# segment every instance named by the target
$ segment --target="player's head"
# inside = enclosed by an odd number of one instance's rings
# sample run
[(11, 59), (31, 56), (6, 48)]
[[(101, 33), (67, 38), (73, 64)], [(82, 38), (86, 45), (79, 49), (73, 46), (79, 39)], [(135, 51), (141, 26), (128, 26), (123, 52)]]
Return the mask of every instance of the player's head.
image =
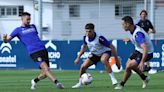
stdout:
[(27, 12), (23, 12), (21, 16), (22, 21), (23, 25), (29, 25), (31, 20), (31, 14)]
[(122, 18), (122, 25), (125, 31), (129, 31), (132, 25), (134, 25), (134, 23), (132, 17), (128, 16), (126, 16)]
[(145, 20), (148, 14), (146, 10), (143, 10), (140, 12), (140, 16), (142, 20)]
[(94, 35), (94, 24), (93, 23), (89, 23), (85, 25), (85, 28), (86, 36), (91, 37), (95, 36)]

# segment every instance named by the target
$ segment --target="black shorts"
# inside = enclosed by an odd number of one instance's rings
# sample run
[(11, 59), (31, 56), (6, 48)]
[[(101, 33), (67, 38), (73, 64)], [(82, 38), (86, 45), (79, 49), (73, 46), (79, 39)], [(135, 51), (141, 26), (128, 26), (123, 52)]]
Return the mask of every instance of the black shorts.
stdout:
[[(100, 61), (101, 57), (102, 56), (98, 56), (92, 53), (91, 54), (90, 53), (88, 57), (95, 65)], [(109, 57), (111, 56), (111, 51), (107, 51), (102, 54), (106, 53), (110, 56)]]
[[(142, 53), (138, 52), (140, 51), (135, 50), (135, 51), (130, 57), (131, 60), (134, 59), (136, 60), (137, 64), (139, 64), (142, 58)], [(149, 54), (148, 54), (146, 59), (145, 62), (146, 62), (150, 60), (153, 58), (153, 53)]]
[(46, 63), (48, 66), (49, 68), (49, 63), (48, 52), (45, 48), (44, 50), (41, 50), (37, 52), (30, 54), (31, 58), (36, 62), (38, 63), (38, 64), (42, 62), (46, 62)]

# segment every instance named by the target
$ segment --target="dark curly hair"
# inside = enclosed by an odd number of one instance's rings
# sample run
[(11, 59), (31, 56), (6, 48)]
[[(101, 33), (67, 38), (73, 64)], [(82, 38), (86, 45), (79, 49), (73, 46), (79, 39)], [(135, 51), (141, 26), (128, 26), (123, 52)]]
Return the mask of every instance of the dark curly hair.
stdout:
[(140, 13), (140, 15), (144, 12), (147, 16), (148, 14), (146, 10), (142, 10)]

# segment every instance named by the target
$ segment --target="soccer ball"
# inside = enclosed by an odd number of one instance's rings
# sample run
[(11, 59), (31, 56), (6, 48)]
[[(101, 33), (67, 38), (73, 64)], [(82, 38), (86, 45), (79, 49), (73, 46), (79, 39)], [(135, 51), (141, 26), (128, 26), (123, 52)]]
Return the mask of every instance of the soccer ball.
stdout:
[(93, 79), (93, 78), (90, 73), (84, 73), (83, 75), (82, 73), (81, 80), (82, 84), (84, 85), (88, 85), (92, 83)]

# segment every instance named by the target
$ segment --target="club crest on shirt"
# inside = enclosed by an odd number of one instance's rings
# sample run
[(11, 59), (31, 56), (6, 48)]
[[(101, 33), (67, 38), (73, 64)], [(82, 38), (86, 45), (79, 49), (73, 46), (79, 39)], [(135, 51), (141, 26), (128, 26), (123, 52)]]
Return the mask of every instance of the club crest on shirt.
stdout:
[(139, 57), (135, 60), (140, 61), (140, 58)]
[(144, 27), (144, 23), (141, 23), (141, 27)]

